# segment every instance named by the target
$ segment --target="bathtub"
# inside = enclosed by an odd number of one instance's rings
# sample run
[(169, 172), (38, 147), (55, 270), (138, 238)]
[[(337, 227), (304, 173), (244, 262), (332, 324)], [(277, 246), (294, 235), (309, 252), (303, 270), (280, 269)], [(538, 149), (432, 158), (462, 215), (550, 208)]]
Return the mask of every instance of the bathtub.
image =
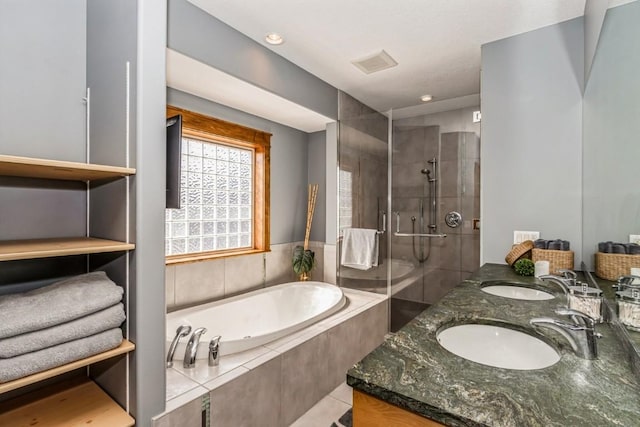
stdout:
[[(247, 350), (267, 343), (304, 328), (340, 310), (346, 304), (346, 298), (339, 287), (327, 283), (310, 281), (306, 282), (292, 282), (266, 288), (223, 300), (173, 312), (167, 315), (165, 355), (179, 325), (189, 325), (194, 329), (201, 327), (207, 328), (207, 332), (201, 338), (196, 359), (208, 359), (208, 343), (213, 336), (220, 335), (220, 355), (227, 355)], [(188, 337), (184, 337), (175, 351), (174, 361), (180, 360), (185, 352)]]

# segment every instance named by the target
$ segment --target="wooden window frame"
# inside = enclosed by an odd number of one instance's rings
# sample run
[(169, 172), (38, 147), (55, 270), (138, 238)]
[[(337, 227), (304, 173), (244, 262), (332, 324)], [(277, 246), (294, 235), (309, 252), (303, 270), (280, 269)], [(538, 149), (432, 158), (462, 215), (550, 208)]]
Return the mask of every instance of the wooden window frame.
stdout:
[(253, 220), (252, 247), (191, 253), (166, 256), (166, 265), (199, 261), (241, 255), (265, 252), (269, 251), (270, 243), (270, 141), (272, 134), (215, 118), (173, 106), (168, 105), (166, 111), (166, 117), (171, 117), (178, 114), (182, 115), (182, 132), (183, 136), (239, 148), (254, 150), (253, 190)]

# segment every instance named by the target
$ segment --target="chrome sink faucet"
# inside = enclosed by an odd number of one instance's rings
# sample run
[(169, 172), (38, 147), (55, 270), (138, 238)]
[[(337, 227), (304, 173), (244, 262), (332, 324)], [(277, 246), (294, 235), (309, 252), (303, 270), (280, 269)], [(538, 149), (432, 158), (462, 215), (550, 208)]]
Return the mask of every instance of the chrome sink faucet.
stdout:
[(586, 359), (596, 359), (598, 354), (597, 349), (597, 343), (596, 339), (603, 336), (595, 331), (595, 320), (589, 316), (577, 310), (565, 309), (557, 309), (556, 314), (570, 316), (572, 323), (548, 317), (531, 319), (530, 324), (537, 327), (544, 327), (554, 330), (562, 335), (568, 340), (577, 356)]
[(200, 337), (207, 332), (206, 328), (201, 327), (196, 329), (191, 336), (187, 344), (184, 357), (183, 366), (185, 368), (194, 368), (195, 364)]
[(173, 362), (174, 354), (180, 339), (181, 338), (187, 335), (191, 332), (191, 326), (186, 325), (182, 325), (177, 328), (175, 337), (173, 339), (167, 354), (166, 363), (166, 367), (168, 368), (173, 366)]
[(639, 285), (634, 285), (634, 283), (636, 279), (640, 280), (640, 276), (632, 275), (628, 275), (626, 276), (622, 276), (617, 279), (617, 283), (611, 287), (616, 290), (621, 291), (625, 289), (627, 287), (636, 287)]
[(552, 283), (556, 284), (561, 287), (566, 296), (569, 292), (569, 286), (574, 286), (576, 283), (576, 279), (572, 277), (560, 277), (553, 275), (544, 275), (537, 277), (541, 280)]

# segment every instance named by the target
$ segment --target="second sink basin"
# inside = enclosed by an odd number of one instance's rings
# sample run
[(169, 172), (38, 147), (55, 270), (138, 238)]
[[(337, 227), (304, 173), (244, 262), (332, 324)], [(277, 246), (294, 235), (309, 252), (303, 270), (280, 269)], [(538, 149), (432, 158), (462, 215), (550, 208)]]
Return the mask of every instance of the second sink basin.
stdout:
[(539, 290), (505, 282), (489, 282), (481, 288), (482, 291), (490, 294), (507, 298), (522, 300), (549, 300), (555, 298), (552, 294)]
[(445, 328), (437, 334), (437, 342), (447, 350), (456, 355), (480, 364), (501, 368), (519, 370), (532, 370), (545, 368), (553, 365), (559, 361), (560, 357), (556, 350), (541, 340), (525, 333), (504, 327), (482, 324), (465, 324)]

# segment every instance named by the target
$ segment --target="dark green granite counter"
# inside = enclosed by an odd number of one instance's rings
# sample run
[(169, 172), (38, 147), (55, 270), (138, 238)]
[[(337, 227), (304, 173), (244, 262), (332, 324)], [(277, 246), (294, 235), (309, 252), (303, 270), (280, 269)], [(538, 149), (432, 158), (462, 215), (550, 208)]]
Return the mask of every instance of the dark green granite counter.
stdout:
[[(429, 308), (395, 334), (390, 334), (385, 342), (347, 372), (347, 383), (354, 388), (449, 426), (640, 426), (640, 384), (631, 369), (626, 351), (608, 324), (597, 325), (597, 330), (604, 336), (599, 341), (599, 359), (585, 360), (575, 356), (568, 342), (556, 332), (546, 329), (535, 330), (529, 324), (530, 318), (543, 316), (558, 317), (553, 311), (566, 302), (559, 288), (552, 284), (544, 284), (534, 279), (517, 276), (506, 265), (487, 264), (448, 294), (437, 304)], [(436, 333), (442, 327), (460, 323), (506, 323), (535, 336), (542, 337), (559, 351), (561, 358), (559, 362), (545, 369), (524, 371), (502, 369), (482, 365), (459, 357), (442, 348), (436, 341)], [(480, 282), (501, 279), (534, 285), (556, 295), (556, 299), (545, 301), (521, 301), (490, 295), (480, 290)]]

